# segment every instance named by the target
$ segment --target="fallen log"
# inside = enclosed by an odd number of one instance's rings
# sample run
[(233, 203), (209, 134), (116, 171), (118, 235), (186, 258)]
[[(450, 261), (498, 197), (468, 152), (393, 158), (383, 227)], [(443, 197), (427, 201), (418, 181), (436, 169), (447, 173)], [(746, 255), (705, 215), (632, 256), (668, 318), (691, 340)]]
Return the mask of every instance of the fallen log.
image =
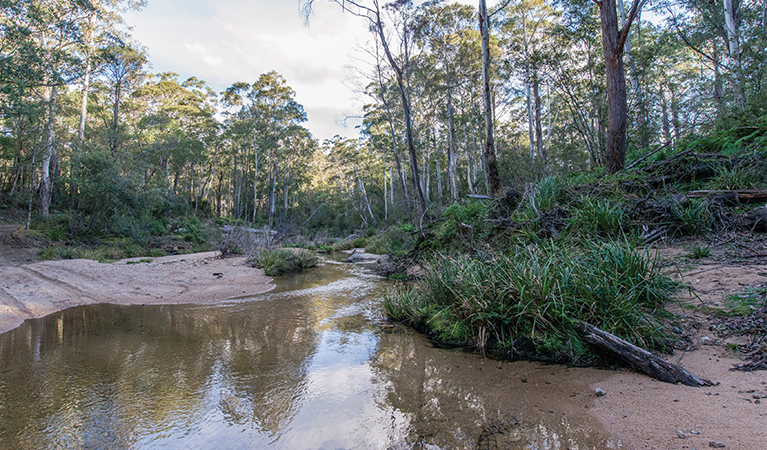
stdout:
[(591, 344), (598, 346), (618, 355), (630, 363), (639, 370), (658, 380), (670, 383), (680, 382), (688, 386), (713, 386), (712, 382), (691, 373), (679, 366), (671, 363), (614, 335), (585, 322), (581, 322), (577, 328), (582, 337)]
[(736, 204), (744, 202), (750, 202), (763, 201), (767, 200), (767, 190), (757, 189), (744, 189), (740, 190), (705, 190), (691, 191), (686, 193), (686, 196), (690, 198), (700, 198), (711, 197), (715, 199), (721, 199), (723, 203)]

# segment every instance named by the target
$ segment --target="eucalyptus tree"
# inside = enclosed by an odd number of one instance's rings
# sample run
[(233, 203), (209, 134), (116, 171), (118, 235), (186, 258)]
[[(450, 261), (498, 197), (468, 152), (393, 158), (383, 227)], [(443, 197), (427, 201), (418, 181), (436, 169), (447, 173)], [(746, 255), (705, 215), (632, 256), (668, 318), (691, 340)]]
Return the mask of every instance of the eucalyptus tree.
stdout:
[(647, 0), (634, 0), (623, 24), (619, 25), (616, 0), (595, 0), (600, 12), (600, 18), (606, 75), (606, 84), (608, 104), (608, 123), (605, 140), (604, 161), (608, 173), (614, 173), (622, 169), (625, 163), (627, 122), (627, 101), (625, 71), (623, 59), (626, 41), (632, 24), (643, 4)]
[(434, 63), (434, 70), (430, 73), (430, 77), (436, 78), (438, 86), (437, 91), (444, 94), (444, 99), (447, 134), (448, 185), (452, 200), (457, 200), (458, 196), (457, 173), (457, 151), (455, 117), (455, 102), (456, 92), (459, 86), (468, 81), (464, 78), (468, 72), (462, 71), (458, 59), (460, 51), (465, 51), (465, 45), (474, 21), (474, 12), (471, 7), (455, 3), (447, 4), (442, 0), (432, 0), (423, 4), (419, 9), (417, 19), (419, 25), (416, 36), (423, 47), (433, 55)]
[[(11, 7), (12, 16), (8, 17), (17, 35), (27, 37), (16, 42), (22, 45), (15, 48), (24, 52), (19, 54), (22, 58), (31, 57), (31, 65), (23, 64), (29, 68), (36, 68), (37, 76), (31, 80), (37, 87), (42, 89), (39, 95), (46, 104), (46, 121), (41, 162), (40, 206), (43, 217), (48, 216), (52, 198), (54, 182), (50, 166), (57, 163), (57, 153), (55, 129), (59, 88), (78, 76), (79, 61), (73, 51), (75, 46), (82, 41), (82, 34), (77, 24), (84, 11), (92, 8), (89, 4), (72, 0), (38, 0), (23, 3), (15, 8)], [(37, 48), (30, 46), (36, 40)]]
[(702, 57), (708, 64), (708, 73), (714, 77), (713, 96), (718, 102), (720, 119), (732, 118), (737, 122), (758, 117), (767, 107), (767, 96), (763, 87), (767, 79), (767, 68), (764, 63), (767, 56), (767, 6), (764, 2), (727, 0), (722, 3), (697, 0), (686, 0), (681, 3), (682, 8), (669, 11), (669, 21), (674, 30), (690, 49)]
[[(273, 71), (261, 75), (257, 81), (251, 85), (244, 83), (236, 83), (223, 94), (224, 100), (232, 107), (240, 107), (232, 115), (231, 125), (237, 127), (243, 132), (248, 133), (251, 140), (253, 153), (253, 212), (252, 219), (255, 223), (259, 203), (258, 179), (260, 170), (264, 168), (267, 174), (268, 222), (273, 226), (276, 212), (276, 198), (278, 178), (279, 162), (285, 158), (284, 152), (289, 151), (287, 145), (290, 137), (304, 132), (300, 124), (307, 120), (303, 106), (295, 101), (295, 92), (281, 75)], [(261, 168), (261, 162), (266, 163)]]
[[(502, 11), (499, 20), (506, 53), (504, 61), (511, 76), (515, 76), (522, 81), (526, 103), (530, 160), (535, 161), (536, 154), (540, 157), (544, 166), (548, 164), (548, 144), (544, 142), (542, 118), (543, 109), (541, 88), (551, 84), (554, 61), (565, 55), (556, 53), (556, 43), (554, 39), (554, 28), (558, 25), (559, 13), (541, 0), (524, 0), (514, 3)], [(549, 107), (548, 115), (554, 114)]]
[[(414, 138), (410, 95), (409, 94), (409, 70), (410, 58), (408, 52), (412, 37), (412, 0), (399, 0), (381, 5), (379, 0), (373, 0), (366, 2), (359, 0), (332, 0), (346, 11), (366, 21), (369, 30), (379, 41), (383, 50), (384, 56), (395, 76), (400, 94), (404, 119), (406, 140), (410, 159), (411, 177), (412, 186), (418, 197), (421, 212), (425, 214), (427, 209), (426, 200), (422, 190), (418, 167), (416, 146)], [(312, 6), (315, 0), (299, 0), (304, 16), (308, 20), (312, 13)], [(391, 39), (393, 32), (402, 50), (399, 54), (395, 53)], [(385, 23), (388, 17), (389, 22)]]
[[(204, 82), (193, 77), (181, 83), (176, 73), (161, 73), (154, 76), (133, 93), (132, 97), (141, 104), (141, 116), (136, 126), (137, 132), (136, 144), (131, 156), (131, 164), (142, 179), (141, 184), (144, 188), (158, 182), (160, 186), (171, 186), (172, 193), (177, 194), (182, 183), (185, 187), (184, 192), (189, 203), (194, 203), (196, 212), (201, 200), (206, 196), (213, 177), (213, 151), (217, 144), (219, 125), (215, 117), (215, 94)], [(154, 177), (158, 172), (162, 173), (163, 178)]]
[(324, 143), (328, 165), (326, 169), (331, 176), (329, 181), (335, 184), (342, 197), (356, 212), (362, 221), (364, 227), (369, 227), (369, 217), (375, 226), (379, 226), (373, 211), (367, 188), (376, 177), (377, 170), (375, 157), (363, 143), (358, 140), (344, 138), (336, 136)]
[(590, 167), (602, 166), (605, 146), (605, 124), (604, 113), (606, 109), (605, 100), (605, 72), (602, 46), (599, 37), (600, 24), (598, 18), (594, 13), (595, 6), (589, 1), (572, 1), (565, 4), (560, 24), (555, 30), (554, 36), (558, 47), (564, 50), (564, 55), (555, 61), (554, 69), (556, 74), (556, 89), (560, 93), (569, 116), (562, 124), (568, 129), (561, 132), (563, 137), (567, 136), (568, 140), (576, 140), (569, 130), (573, 130), (583, 141), (583, 147), (587, 152)]
[(480, 35), (481, 33), (482, 65), (483, 99), (484, 107), (483, 113), (485, 124), (485, 135), (484, 158), (490, 193), (494, 196), (500, 192), (500, 182), (497, 167), (495, 144), (493, 132), (494, 128), (493, 103), (491, 89), (491, 78), (490, 23), (487, 7), (485, 0), (479, 0), (478, 12)]
[(107, 46), (115, 34), (114, 30), (124, 22), (119, 13), (131, 10), (137, 10), (145, 6), (147, 0), (93, 0), (89, 3), (91, 7), (85, 11), (79, 25), (83, 37), (76, 50), (79, 54), (84, 66), (80, 79), (82, 85), (80, 99), (80, 113), (79, 117), (77, 139), (74, 145), (76, 149), (75, 160), (71, 162), (72, 172), (70, 187), (70, 195), (74, 198), (77, 190), (76, 181), (85, 139), (85, 132), (88, 113), (88, 98), (93, 71), (99, 69), (98, 46)]
[(109, 89), (109, 96), (111, 103), (111, 118), (109, 122), (107, 134), (108, 147), (113, 156), (117, 156), (123, 138), (120, 127), (121, 109), (122, 103), (131, 92), (139, 87), (146, 75), (142, 68), (148, 63), (145, 52), (117, 38), (111, 45), (102, 49), (100, 57), (104, 60), (103, 66), (104, 76)]

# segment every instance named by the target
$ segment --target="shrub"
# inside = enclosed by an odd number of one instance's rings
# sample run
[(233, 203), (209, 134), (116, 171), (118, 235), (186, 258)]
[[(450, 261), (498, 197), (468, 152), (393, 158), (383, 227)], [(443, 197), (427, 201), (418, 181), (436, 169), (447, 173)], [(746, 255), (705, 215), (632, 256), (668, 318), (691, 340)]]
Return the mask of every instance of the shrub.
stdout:
[(671, 209), (672, 228), (678, 233), (684, 235), (690, 235), (701, 234), (707, 231), (711, 228), (713, 222), (713, 218), (707, 207), (706, 203), (699, 199), (690, 199), (686, 204), (675, 202)]
[(568, 227), (577, 233), (583, 233), (613, 236), (619, 236), (623, 231), (623, 223), (626, 217), (620, 204), (612, 202), (606, 199), (589, 197), (584, 199), (580, 207), (574, 211), (574, 215)]
[(649, 254), (637, 251), (627, 244), (604, 244), (577, 250), (569, 250), (521, 247), (513, 249), (510, 254), (490, 260), (481, 260), (465, 256), (454, 258), (443, 256), (435, 260), (423, 280), (414, 286), (398, 287), (386, 294), (383, 303), (386, 313), (395, 320), (407, 321), (431, 334), (436, 341), (494, 349), (515, 356), (522, 354), (546, 359), (578, 363), (591, 359), (588, 347), (574, 329), (580, 321), (585, 321), (646, 348), (663, 349), (670, 342), (660, 319), (664, 314), (661, 308), (677, 285), (660, 272), (660, 264)]
[(305, 251), (294, 251), (283, 249), (260, 249), (254, 255), (249, 258), (249, 262), (252, 266), (263, 269), (266, 275), (271, 276), (276, 276), (302, 269), (316, 266), (318, 262), (318, 258), (312, 253)]
[(376, 254), (384, 254), (401, 255), (406, 253), (413, 247), (414, 240), (410, 231), (404, 231), (402, 227), (390, 227), (385, 231), (375, 236), (369, 238), (366, 247), (366, 251)]

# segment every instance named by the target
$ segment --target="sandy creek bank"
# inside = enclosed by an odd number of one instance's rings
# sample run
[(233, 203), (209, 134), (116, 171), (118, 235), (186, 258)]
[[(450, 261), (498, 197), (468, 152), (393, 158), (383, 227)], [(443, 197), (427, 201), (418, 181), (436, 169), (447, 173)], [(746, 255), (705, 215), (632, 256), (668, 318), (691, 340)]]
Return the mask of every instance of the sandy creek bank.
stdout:
[(48, 261), (14, 266), (0, 266), (0, 333), (13, 329), (29, 318), (38, 318), (69, 307), (99, 303), (109, 303), (127, 305), (197, 303), (217, 301), (265, 292), (272, 289), (271, 278), (264, 275), (263, 271), (246, 265), (244, 257), (220, 259), (217, 252), (151, 258), (136, 258), (107, 263), (85, 260)]
[[(627, 369), (615, 370), (560, 368), (549, 370), (588, 387), (588, 392), (575, 396), (563, 392), (553, 393), (559, 400), (596, 418), (613, 438), (610, 447), (635, 450), (654, 449), (709, 449), (713, 442), (722, 442), (728, 449), (759, 450), (767, 449), (767, 400), (756, 399), (755, 394), (767, 392), (767, 372), (731, 372), (732, 365), (742, 362), (709, 331), (707, 316), (686, 308), (687, 320), (701, 323), (692, 336), (692, 350), (677, 352), (668, 359), (703, 377), (720, 383), (715, 387), (695, 388), (661, 383)], [(152, 258), (150, 263), (138, 258), (106, 264), (85, 260), (30, 262), (15, 248), (0, 253), (0, 333), (13, 329), (28, 318), (39, 317), (73, 306), (97, 303), (133, 304), (162, 304), (208, 302), (250, 295), (270, 290), (273, 286), (261, 270), (246, 266), (243, 258), (219, 259), (216, 253), (209, 253)], [(702, 262), (689, 261), (679, 266), (679, 278), (692, 287), (692, 295), (681, 293), (682, 303), (720, 305), (724, 296), (767, 283), (767, 265), (730, 262), (725, 258), (710, 258)], [(714, 345), (702, 345), (701, 337), (711, 337)], [(598, 387), (608, 393), (600, 398), (593, 394)], [(671, 249), (666, 256), (679, 256)]]

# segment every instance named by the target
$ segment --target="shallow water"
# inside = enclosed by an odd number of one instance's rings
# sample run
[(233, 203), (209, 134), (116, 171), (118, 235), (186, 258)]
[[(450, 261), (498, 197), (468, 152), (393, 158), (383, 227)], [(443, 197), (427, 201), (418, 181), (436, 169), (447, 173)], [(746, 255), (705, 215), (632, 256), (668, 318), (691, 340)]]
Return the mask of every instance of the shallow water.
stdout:
[(384, 325), (377, 298), (388, 283), (358, 267), (330, 262), (323, 266), (276, 281), (276, 290), (255, 297), (211, 305), (129, 306), (100, 305), (74, 308), (31, 322), (0, 336), (0, 449), (151, 449), (156, 448), (215, 449), (404, 449), (419, 448), (601, 449), (611, 446), (596, 422), (583, 412), (588, 403), (587, 383), (573, 380), (576, 369), (522, 362), (512, 363), (487, 360), (474, 353), (434, 348), (425, 338), (405, 328)]

